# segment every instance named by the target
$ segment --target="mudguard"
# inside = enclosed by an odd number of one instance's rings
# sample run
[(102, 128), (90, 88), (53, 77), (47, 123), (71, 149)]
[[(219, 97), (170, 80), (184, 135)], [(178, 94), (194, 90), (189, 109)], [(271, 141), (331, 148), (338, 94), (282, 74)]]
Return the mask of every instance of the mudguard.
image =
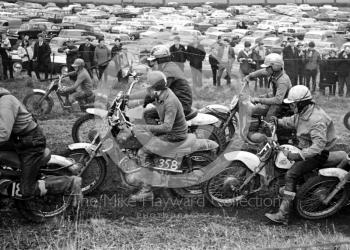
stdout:
[(33, 92), (36, 93), (40, 93), (45, 95), (46, 93), (46, 91), (41, 89), (33, 89)]
[(349, 173), (345, 170), (340, 168), (324, 168), (326, 169), (321, 169), (319, 170), (319, 174), (326, 177), (335, 177), (339, 179), (340, 180), (341, 180)]
[[(97, 148), (96, 147), (96, 146), (92, 144), (86, 143), (75, 143), (68, 145), (69, 150), (75, 150), (82, 149), (86, 151), (87, 153), (91, 154), (91, 151)], [(97, 156), (101, 156), (101, 152), (100, 154), (98, 151)]]
[(57, 165), (61, 167), (66, 167), (70, 166), (75, 163), (73, 162), (69, 159), (65, 157), (57, 155), (51, 155), (51, 157), (48, 163), (49, 164), (53, 164)]
[(106, 110), (101, 109), (97, 108), (90, 108), (86, 109), (86, 111), (87, 113), (95, 115), (100, 117), (101, 118), (106, 118), (108, 113), (108, 111)]
[(205, 110), (206, 109), (210, 111), (216, 112), (229, 113), (230, 111), (231, 110), (227, 107), (223, 105), (217, 104), (211, 104), (213, 105), (209, 105), (203, 108), (202, 110)]
[(216, 149), (220, 145), (214, 141), (207, 139), (196, 139), (196, 141), (192, 148), (192, 152), (204, 151), (208, 151)]
[[(233, 161), (239, 161), (243, 163), (245, 165), (252, 171), (254, 172), (256, 168), (260, 165), (261, 161), (260, 160), (256, 155), (246, 151), (235, 151), (228, 153), (224, 154), (225, 159), (232, 162)], [(261, 175), (265, 177), (266, 176), (266, 172), (264, 167), (259, 173)]]
[(219, 119), (212, 115), (200, 113), (198, 113), (197, 116), (192, 119), (187, 121), (187, 125), (190, 126), (197, 126), (210, 125), (218, 122), (219, 120)]

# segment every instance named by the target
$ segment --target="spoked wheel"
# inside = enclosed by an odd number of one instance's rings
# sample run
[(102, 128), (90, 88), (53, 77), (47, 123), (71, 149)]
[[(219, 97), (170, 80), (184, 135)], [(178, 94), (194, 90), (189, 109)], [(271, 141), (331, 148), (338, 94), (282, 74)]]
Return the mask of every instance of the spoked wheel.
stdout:
[(348, 112), (344, 117), (343, 122), (345, 127), (349, 130), (350, 130), (350, 112)]
[(221, 152), (225, 149), (226, 145), (226, 137), (224, 131), (223, 131), (216, 127), (215, 126), (205, 125), (206, 126), (201, 126), (190, 128), (190, 133), (194, 133), (198, 139), (209, 139), (216, 142), (219, 146), (216, 153), (220, 153)]
[(15, 203), (17, 208), (21, 215), (32, 222), (41, 223), (48, 219), (52, 218), (61, 214), (67, 209), (70, 204), (71, 197), (57, 194), (49, 194), (41, 197), (36, 197), (32, 199), (28, 200), (16, 200)]
[[(82, 191), (84, 195), (91, 193), (97, 189), (101, 185), (105, 178), (106, 174), (106, 166), (105, 162), (102, 157), (95, 157), (90, 163), (81, 176), (82, 178)], [(81, 169), (89, 159), (89, 154), (85, 150), (81, 149), (76, 149), (78, 150), (73, 150), (69, 151), (66, 157), (73, 159), (76, 163), (81, 164)]]
[[(214, 161), (214, 157), (210, 156), (208, 153), (200, 152), (195, 152), (189, 156), (189, 161), (188, 163), (185, 159), (182, 165), (182, 168), (187, 169), (190, 171), (194, 169), (199, 169), (204, 167)], [(185, 188), (182, 188), (172, 189), (177, 196), (184, 198), (198, 198), (203, 196), (203, 192), (202, 185), (196, 185), (194, 186), (189, 187)]]
[(92, 114), (85, 114), (77, 120), (76, 121), (73, 125), (72, 130), (72, 135), (73, 141), (77, 143), (80, 142), (86, 142), (90, 143), (93, 140), (97, 133), (103, 134), (103, 133), (108, 131), (108, 125), (106, 121), (100, 117)]
[(347, 203), (348, 199), (348, 192), (346, 188), (340, 190), (331, 201), (327, 205), (323, 202), (326, 198), (333, 190), (339, 182), (339, 179), (332, 177), (317, 176), (310, 179), (302, 186), (298, 192), (296, 203), (296, 208), (300, 216), (304, 218), (312, 220), (321, 219), (328, 217), (334, 214), (342, 208)]
[(43, 93), (32, 93), (24, 97), (23, 103), (26, 107), (28, 111), (34, 115), (35, 117), (39, 117), (44, 115), (50, 113), (54, 104), (52, 99), (47, 97), (45, 99)]
[(241, 199), (245, 197), (253, 191), (259, 183), (258, 177), (248, 184), (242, 190), (238, 190), (245, 180), (252, 172), (242, 163), (238, 161), (235, 161), (228, 167), (211, 179), (205, 183), (204, 188), (204, 192), (205, 196), (210, 203), (217, 207), (228, 207), (236, 205)]

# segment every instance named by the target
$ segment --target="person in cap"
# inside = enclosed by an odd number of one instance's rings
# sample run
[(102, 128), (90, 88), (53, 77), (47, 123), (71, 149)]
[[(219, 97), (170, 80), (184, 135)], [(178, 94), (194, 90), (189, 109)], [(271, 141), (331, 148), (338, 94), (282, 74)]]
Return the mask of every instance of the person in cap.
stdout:
[(85, 63), (85, 67), (89, 73), (92, 78), (93, 76), (91, 67), (94, 65), (94, 56), (95, 46), (91, 43), (92, 39), (89, 37), (87, 37), (85, 41), (85, 43), (83, 43), (80, 45), (78, 50), (79, 54), (79, 58), (83, 59)]
[(87, 70), (86, 71), (84, 60), (80, 58), (77, 58), (72, 65), (73, 69), (74, 67), (75, 72), (71, 72), (76, 74), (76, 80), (72, 87), (66, 87), (59, 90), (59, 94), (61, 95), (65, 95), (66, 97), (66, 105), (69, 105), (68, 100), (68, 96), (71, 95), (72, 105), (73, 106), (77, 105), (82, 100), (93, 96), (93, 86), (91, 77)]
[(174, 44), (169, 48), (171, 55), (171, 60), (175, 63), (180, 67), (183, 72), (184, 70), (184, 64), (186, 60), (186, 49), (184, 45), (180, 44), (180, 40), (181, 40), (179, 36), (175, 36), (174, 39)]
[(254, 97), (250, 99), (252, 103), (256, 104), (253, 110), (253, 113), (265, 116), (267, 120), (272, 116), (279, 116), (282, 111), (282, 106), (284, 98), (286, 98), (291, 87), (291, 83), (288, 75), (284, 71), (284, 63), (280, 54), (272, 53), (267, 55), (265, 59), (264, 64), (261, 65), (262, 69), (256, 71), (249, 74), (245, 79), (246, 81), (250, 81), (264, 75), (268, 77), (269, 84), (272, 88), (272, 92), (265, 95), (258, 97)]
[(38, 72), (43, 71), (45, 75), (45, 80), (48, 80), (49, 70), (51, 62), (51, 49), (48, 43), (44, 41), (44, 35), (39, 33), (38, 37), (38, 41), (35, 43), (34, 48), (33, 56), (34, 68), (36, 76), (38, 80), (41, 80), (40, 73)]
[(253, 65), (252, 63), (254, 62), (252, 58), (251, 44), (249, 41), (245, 41), (243, 50), (242, 50), (238, 53), (237, 60), (240, 64), (240, 71), (242, 78), (245, 76), (246, 76), (253, 71)]
[[(147, 80), (150, 85), (148, 91), (153, 100), (153, 104), (159, 116), (159, 124), (151, 125), (135, 125), (133, 129), (136, 136), (143, 145), (143, 146), (138, 153), (142, 167), (149, 167), (153, 166), (152, 155), (160, 155), (165, 152), (176, 150), (176, 146), (182, 143), (187, 137), (187, 133), (188, 129), (182, 105), (178, 98), (171, 89), (167, 87), (167, 78), (165, 74), (160, 71), (152, 71), (147, 75)], [(153, 199), (153, 193), (151, 187), (144, 184), (140, 191), (130, 197), (131, 200), (140, 201), (148, 199)], [(145, 135), (144, 132), (148, 133), (150, 136), (145, 139)], [(129, 100), (133, 100), (133, 96), (129, 96)]]
[(336, 83), (338, 79), (337, 72), (338, 60), (337, 56), (337, 52), (335, 49), (331, 49), (328, 53), (324, 55), (321, 61), (320, 66), (320, 81), (319, 85), (321, 94), (325, 95), (325, 91), (326, 87), (329, 87), (329, 95), (334, 96), (335, 96), (336, 87)]
[(291, 88), (287, 97), (283, 102), (289, 104), (294, 111), (294, 115), (290, 117), (286, 117), (279, 119), (271, 116), (271, 120), (279, 127), (287, 128), (296, 130), (296, 134), (299, 142), (298, 147), (302, 150), (298, 153), (293, 153), (289, 151), (283, 151), (289, 161), (295, 162), (285, 175), (285, 187), (283, 193), (283, 200), (277, 213), (268, 213), (264, 215), (272, 221), (277, 223), (288, 224), (288, 219), (296, 193), (296, 185), (299, 178), (305, 174), (325, 164), (328, 158), (330, 149), (335, 145), (336, 137), (334, 125), (332, 120), (323, 109), (316, 105), (309, 90), (306, 86), (298, 85)]
[[(264, 43), (261, 41), (259, 41), (253, 49), (252, 52), (252, 58), (256, 63), (256, 69), (261, 69), (261, 65), (263, 64), (266, 57), (269, 53), (267, 49), (264, 47)], [(260, 88), (264, 88), (262, 87), (268, 88), (268, 77), (263, 75), (258, 77), (259, 85)]]
[[(315, 44), (312, 40), (308, 45), (309, 47), (305, 55), (305, 71), (306, 85), (311, 91), (313, 94), (316, 90), (316, 79), (318, 71), (319, 66), (321, 61), (321, 56), (319, 52), (315, 49)], [(310, 81), (312, 78), (312, 86), (310, 86)]]
[(298, 63), (299, 51), (295, 45), (296, 40), (292, 37), (288, 37), (288, 45), (284, 48), (282, 52), (284, 63), (284, 67), (285, 71), (289, 77), (293, 86), (297, 85), (298, 75)]
[[(74, 46), (74, 41), (70, 39), (66, 42), (66, 46), (64, 47), (64, 51), (66, 54), (66, 64), (69, 72), (75, 71), (75, 70), (72, 65), (73, 65), (74, 61), (78, 58), (79, 55), (78, 48), (75, 44)], [(74, 76), (70, 76), (71, 81), (72, 80), (75, 80), (75, 78)]]

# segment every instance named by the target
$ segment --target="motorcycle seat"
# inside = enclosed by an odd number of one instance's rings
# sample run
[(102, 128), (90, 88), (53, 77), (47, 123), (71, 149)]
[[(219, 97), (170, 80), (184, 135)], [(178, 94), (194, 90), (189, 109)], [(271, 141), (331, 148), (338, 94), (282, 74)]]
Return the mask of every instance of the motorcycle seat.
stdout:
[(194, 118), (198, 115), (198, 110), (194, 108), (191, 108), (191, 109), (190, 113), (185, 116), (186, 121), (190, 120)]
[(186, 139), (180, 142), (176, 143), (171, 143), (167, 149), (161, 154), (162, 157), (171, 158), (182, 157), (192, 152), (192, 148), (196, 142), (196, 135), (194, 134), (188, 134)]

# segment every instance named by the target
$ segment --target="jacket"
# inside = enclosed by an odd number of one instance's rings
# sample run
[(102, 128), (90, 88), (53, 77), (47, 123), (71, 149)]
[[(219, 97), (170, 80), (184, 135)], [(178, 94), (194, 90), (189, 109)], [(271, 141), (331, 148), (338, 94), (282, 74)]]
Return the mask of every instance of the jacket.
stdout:
[(309, 49), (306, 51), (305, 58), (305, 69), (308, 70), (317, 70), (320, 63), (321, 59), (319, 52), (314, 49)]
[(178, 49), (175, 45), (175, 44), (170, 47), (171, 58), (173, 62), (177, 62), (184, 63), (186, 60), (186, 50), (184, 46), (180, 44)]
[(252, 55), (251, 52), (247, 52), (243, 50), (242, 50), (238, 53), (237, 60), (239, 62), (240, 62), (240, 69), (243, 74), (246, 75), (247, 75), (253, 71), (252, 65), (246, 60), (243, 60), (241, 63), (240, 60), (241, 59), (252, 59)]
[[(270, 93), (264, 96), (260, 97), (258, 102), (263, 104), (270, 105), (280, 105), (284, 102), (283, 101), (287, 96), (292, 85), (288, 75), (283, 71), (281, 71), (279, 75), (275, 76), (271, 76), (268, 81), (271, 82), (272, 89), (272, 93)], [(267, 76), (268, 74), (266, 70), (265, 69), (261, 69), (256, 71), (249, 74), (248, 77), (251, 79), (261, 76)]]
[[(32, 50), (31, 46), (27, 46), (25, 49), (23, 46), (19, 46), (17, 50), (18, 56), (21, 58), (22, 62), (26, 62), (27, 61), (32, 60), (33, 56), (33, 48)], [(29, 55), (29, 59), (28, 57)]]
[(189, 44), (186, 51), (186, 57), (190, 64), (190, 66), (196, 69), (201, 71), (202, 69), (202, 63), (205, 58), (206, 54), (204, 47), (201, 45), (199, 44), (196, 48), (193, 44)]
[(252, 50), (251, 58), (256, 62), (256, 68), (258, 69), (262, 68), (260, 66), (264, 63), (265, 57), (269, 54), (267, 49), (264, 46), (262, 50), (258, 50), (260, 49), (257, 47)]
[(93, 63), (94, 59), (94, 56), (95, 46), (91, 44), (88, 46), (85, 44), (81, 44), (79, 47), (78, 52), (79, 50), (79, 57), (83, 59), (86, 62)]
[(307, 109), (300, 114), (297, 114), (290, 117), (285, 117), (278, 120), (278, 125), (285, 128), (295, 129), (297, 132), (297, 137), (299, 141), (298, 147), (302, 149), (301, 154), (302, 158), (305, 159), (311, 158), (317, 155), (321, 154), (322, 151), (331, 149), (335, 145), (336, 139), (335, 129), (333, 122), (330, 117), (326, 114), (324, 110), (314, 104), (312, 104), (307, 107)]
[(289, 73), (290, 74), (294, 74), (296, 75), (298, 71), (298, 67), (299, 51), (297, 47), (294, 47), (294, 53), (291, 46), (288, 46), (283, 49), (283, 53), (284, 67), (285, 71)]
[(73, 86), (69, 87), (65, 90), (65, 92), (69, 92), (73, 90), (80, 92), (91, 93), (93, 88), (93, 85), (92, 80), (88, 72), (85, 68), (82, 68), (77, 74), (77, 79), (74, 84)]
[(3, 88), (0, 88), (0, 95), (4, 95), (0, 97), (0, 142), (7, 142), (10, 138), (11, 134), (19, 134), (28, 132), (36, 127), (37, 125), (32, 116), (27, 110), (23, 104), (7, 90)]
[(98, 45), (99, 46), (96, 46), (94, 53), (94, 61), (98, 64), (108, 63), (107, 61), (109, 60), (111, 56), (111, 52), (110, 51), (106, 46), (102, 46), (102, 47)]
[(70, 66), (74, 63), (75, 59), (77, 59), (79, 56), (78, 47), (74, 45), (70, 46), (68, 46), (64, 49), (67, 49), (66, 56), (66, 63), (69, 67)]
[(51, 49), (48, 43), (44, 42), (43, 42), (42, 46), (39, 46), (39, 42), (37, 41), (34, 46), (33, 60), (34, 59), (36, 59), (38, 63), (45, 64), (49, 64), (51, 61), (51, 56), (50, 58), (51, 50)]
[(10, 52), (12, 48), (11, 49), (11, 44), (9, 39), (7, 38), (4, 40), (1, 39), (0, 54), (3, 60), (9, 60), (11, 59)]
[(192, 91), (190, 86), (184, 75), (183, 71), (173, 62), (168, 62), (159, 65), (159, 70), (163, 72), (166, 75), (167, 79), (167, 85), (174, 93), (180, 101), (183, 107), (183, 108), (185, 115), (186, 115), (191, 112), (192, 102), (193, 101), (192, 96)]
[(347, 56), (345, 51), (341, 51), (343, 52), (340, 52), (338, 57), (339, 61), (338, 66), (338, 75), (341, 77), (345, 77), (349, 75), (350, 65), (350, 54), (348, 55)]
[(146, 125), (142, 126), (147, 130), (153, 133), (166, 134), (166, 136), (169, 140), (180, 139), (185, 139), (187, 136), (187, 130), (188, 130), (186, 121), (183, 109), (181, 104), (179, 100), (173, 92), (168, 88), (162, 92), (158, 99), (154, 103), (160, 119), (161, 125)]

